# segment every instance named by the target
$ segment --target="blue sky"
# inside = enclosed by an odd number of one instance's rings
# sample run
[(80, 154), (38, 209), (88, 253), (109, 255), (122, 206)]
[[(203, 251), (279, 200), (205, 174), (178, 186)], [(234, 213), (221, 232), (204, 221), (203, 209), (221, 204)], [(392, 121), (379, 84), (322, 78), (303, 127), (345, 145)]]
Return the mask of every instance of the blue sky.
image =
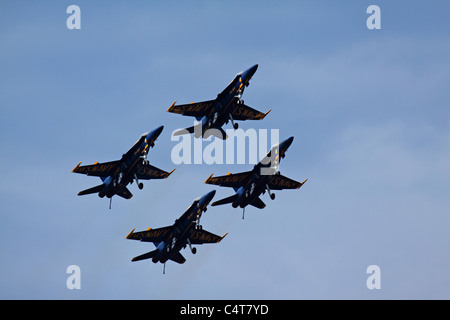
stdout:
[[(447, 18), (450, 6), (446, 1), (269, 1), (223, 2), (199, 1), (162, 3), (154, 1), (115, 2), (67, 1), (1, 1), (0, 6), (0, 164), (2, 169), (0, 231), (0, 299), (45, 299), (448, 299), (450, 286), (449, 227), (450, 99), (450, 30)], [(165, 112), (175, 99), (180, 103), (213, 99), (237, 73), (257, 63), (259, 67), (243, 97), (247, 104), (261, 111), (273, 110), (263, 121), (241, 122), (241, 128), (280, 129), (280, 138), (296, 137), (280, 167), (281, 173), (296, 180), (309, 179), (301, 189), (278, 192), (275, 202), (264, 194), (265, 210), (247, 207), (245, 220), (241, 220), (241, 210), (226, 206), (210, 208), (201, 219), (205, 229), (217, 234), (229, 234), (220, 244), (199, 246), (196, 255), (183, 251), (187, 261), (183, 266), (168, 262), (164, 276), (161, 265), (146, 261), (131, 263), (133, 257), (153, 249), (152, 245), (124, 239), (130, 231), (171, 225), (195, 199), (212, 189), (202, 182), (209, 176), (249, 170), (252, 165), (174, 165), (169, 157), (176, 142), (170, 140), (171, 131), (191, 125), (190, 119)], [(134, 197), (128, 201), (114, 196), (112, 210), (108, 210), (108, 201), (94, 196), (77, 197), (79, 191), (100, 183), (98, 179), (70, 173), (76, 164), (117, 160), (143, 133), (161, 125), (166, 127), (149, 156), (151, 163), (165, 170), (177, 169), (167, 181), (147, 181), (143, 190), (130, 186)], [(381, 7), (381, 30), (366, 29), (366, 8), (373, 3)], [(67, 7), (73, 3), (81, 7), (81, 30), (66, 29)], [(366, 268), (374, 264), (381, 268), (381, 290), (366, 289)], [(75, 264), (81, 268), (81, 290), (67, 290), (67, 266)], [(228, 188), (217, 188), (216, 200), (233, 194)]]

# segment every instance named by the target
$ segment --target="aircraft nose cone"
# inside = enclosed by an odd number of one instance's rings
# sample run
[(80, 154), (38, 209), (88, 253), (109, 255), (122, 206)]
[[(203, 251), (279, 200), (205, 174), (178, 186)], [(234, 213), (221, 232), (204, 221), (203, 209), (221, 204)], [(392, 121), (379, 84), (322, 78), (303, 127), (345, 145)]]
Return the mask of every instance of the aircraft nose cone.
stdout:
[(258, 67), (258, 64), (256, 64), (242, 73), (242, 77), (245, 82), (249, 81), (252, 77), (256, 71)]
[(208, 205), (215, 195), (216, 191), (214, 190), (211, 191), (205, 195), (200, 199), (200, 206), (203, 207)]
[(294, 138), (292, 135), (291, 137), (285, 140), (285, 142), (287, 145), (288, 148), (292, 143), (294, 139)]
[(156, 135), (159, 136), (163, 130), (164, 128), (164, 126), (161, 126), (156, 129), (155, 130)]
[(253, 66), (248, 70), (250, 75), (253, 75), (256, 71), (258, 68), (258, 64), (256, 64)]
[(284, 153), (289, 147), (292, 143), (294, 139), (294, 138), (292, 135), (291, 137), (287, 139), (280, 143), (280, 147), (279, 148), (281, 153)]
[(152, 131), (148, 133), (147, 138), (148, 141), (152, 140), (152, 138), (156, 138), (160, 135), (164, 128), (164, 126), (161, 126)]

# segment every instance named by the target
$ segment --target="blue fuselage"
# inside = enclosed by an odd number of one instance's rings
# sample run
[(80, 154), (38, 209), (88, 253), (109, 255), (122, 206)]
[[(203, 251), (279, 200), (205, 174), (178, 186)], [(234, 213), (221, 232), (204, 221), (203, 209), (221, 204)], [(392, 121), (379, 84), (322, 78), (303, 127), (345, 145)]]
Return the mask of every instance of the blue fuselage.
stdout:
[(198, 222), (203, 212), (206, 211), (206, 207), (214, 196), (216, 191), (214, 190), (199, 199), (195, 200), (187, 210), (180, 218), (176, 220), (171, 230), (167, 241), (156, 244), (158, 251), (152, 259), (153, 263), (159, 262), (164, 263), (171, 258), (182, 249), (185, 248), (188, 240), (199, 226)]
[(240, 99), (244, 91), (245, 87), (249, 85), (250, 80), (259, 66), (255, 65), (243, 72), (239, 73), (221, 93), (219, 93), (215, 101), (214, 110), (207, 115), (201, 118), (198, 118), (202, 125), (202, 136), (207, 130), (221, 127), (230, 120), (231, 107), (233, 108), (240, 103)]
[(163, 126), (160, 127), (148, 133), (143, 134), (130, 150), (125, 154), (122, 157), (114, 172), (106, 178), (102, 179), (104, 183), (104, 187), (102, 191), (100, 191), (99, 196), (102, 197), (106, 196), (109, 198), (118, 193), (118, 191), (127, 186), (134, 178), (134, 167), (139, 161), (143, 162), (148, 152), (149, 148), (153, 146), (156, 139), (161, 133), (163, 129)]
[(243, 208), (252, 202), (267, 190), (267, 186), (273, 176), (279, 174), (278, 167), (280, 160), (284, 157), (287, 150), (292, 143), (294, 137), (291, 137), (281, 142), (279, 145), (273, 147), (264, 160), (270, 160), (269, 164), (268, 162), (263, 160), (256, 165), (255, 165), (250, 177), (244, 185), (236, 189), (236, 197), (232, 203), (233, 208), (239, 207)]

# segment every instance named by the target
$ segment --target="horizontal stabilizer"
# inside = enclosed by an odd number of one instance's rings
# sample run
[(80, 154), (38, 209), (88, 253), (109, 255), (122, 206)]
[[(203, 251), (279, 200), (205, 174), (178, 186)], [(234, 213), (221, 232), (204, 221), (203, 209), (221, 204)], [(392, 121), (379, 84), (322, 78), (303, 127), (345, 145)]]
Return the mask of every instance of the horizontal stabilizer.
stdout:
[(142, 260), (149, 259), (154, 257), (158, 251), (157, 248), (156, 250), (149, 252), (133, 258), (131, 261), (133, 262)]
[(185, 262), (186, 260), (180, 252), (176, 253), (169, 259), (180, 264), (186, 263)]
[(132, 194), (129, 190), (128, 188), (124, 187), (119, 191), (117, 192), (117, 196), (118, 195), (126, 199), (130, 199), (133, 195)]
[(265, 208), (266, 204), (258, 197), (256, 198), (251, 202), (250, 201), (250, 205), (251, 205), (257, 208), (261, 209)]
[(225, 140), (229, 137), (228, 136), (225, 131), (221, 128), (211, 128), (207, 130), (206, 130), (203, 136), (203, 138), (207, 139), (208, 137), (213, 136), (214, 136), (220, 139)]
[(211, 204), (211, 206), (215, 206), (231, 203), (234, 201), (237, 196), (237, 194), (236, 194), (234, 195), (233, 195), (229, 197), (216, 201)]
[(173, 133), (173, 136), (177, 136), (187, 134), (193, 133), (194, 131), (195, 126), (191, 126), (193, 127), (189, 127), (184, 129), (180, 129), (178, 130)]
[(105, 185), (103, 184), (96, 186), (89, 189), (84, 190), (79, 192), (78, 194), (79, 196), (89, 194), (98, 193), (103, 190), (103, 189)]

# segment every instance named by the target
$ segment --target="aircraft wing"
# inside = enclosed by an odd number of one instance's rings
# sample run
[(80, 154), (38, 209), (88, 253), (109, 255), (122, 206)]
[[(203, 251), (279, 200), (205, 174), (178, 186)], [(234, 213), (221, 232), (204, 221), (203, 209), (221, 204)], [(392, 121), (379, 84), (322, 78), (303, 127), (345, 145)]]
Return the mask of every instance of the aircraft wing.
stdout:
[(308, 180), (306, 179), (302, 182), (301, 183), (286, 177), (280, 174), (281, 175), (273, 175), (269, 183), (268, 182), (269, 189), (273, 190), (292, 189), (298, 189)]
[(215, 102), (217, 101), (213, 100), (207, 100), (209, 101), (198, 102), (194, 103), (194, 102), (189, 103), (191, 104), (175, 105), (176, 101), (171, 105), (167, 111), (168, 112), (180, 114), (186, 116), (200, 117), (200, 118), (210, 113), (214, 108)]
[(265, 113), (263, 113), (252, 108), (244, 104), (239, 104), (235, 103), (233, 109), (232, 107), (231, 115), (234, 121), (235, 120), (262, 120), (271, 110)]
[(227, 234), (221, 237), (202, 229), (196, 229), (194, 233), (189, 237), (191, 244), (195, 244), (214, 243), (219, 243)]
[(81, 162), (71, 171), (73, 172), (83, 174), (88, 174), (86, 175), (93, 176), (106, 177), (110, 175), (116, 168), (118, 164), (121, 161), (117, 160), (115, 161), (107, 162), (103, 163), (99, 163), (97, 162), (92, 165), (80, 166)]
[(213, 173), (205, 182), (205, 183), (210, 184), (228, 187), (238, 188), (245, 184), (245, 183), (250, 177), (252, 173), (251, 171), (246, 171), (248, 172), (237, 173), (239, 174), (234, 174), (228, 173), (227, 175), (223, 176), (216, 177), (212, 177)]
[(127, 236), (126, 239), (139, 240), (139, 241), (148, 242), (158, 242), (165, 241), (171, 233), (172, 226), (167, 226), (169, 227), (166, 227), (154, 229), (149, 228), (148, 230), (139, 232), (134, 232), (134, 228)]
[(149, 164), (143, 164), (139, 161), (137, 165), (136, 163), (136, 172), (135, 172), (138, 179), (148, 180), (153, 179), (164, 179), (168, 177), (175, 169), (170, 172), (165, 171), (155, 167)]

